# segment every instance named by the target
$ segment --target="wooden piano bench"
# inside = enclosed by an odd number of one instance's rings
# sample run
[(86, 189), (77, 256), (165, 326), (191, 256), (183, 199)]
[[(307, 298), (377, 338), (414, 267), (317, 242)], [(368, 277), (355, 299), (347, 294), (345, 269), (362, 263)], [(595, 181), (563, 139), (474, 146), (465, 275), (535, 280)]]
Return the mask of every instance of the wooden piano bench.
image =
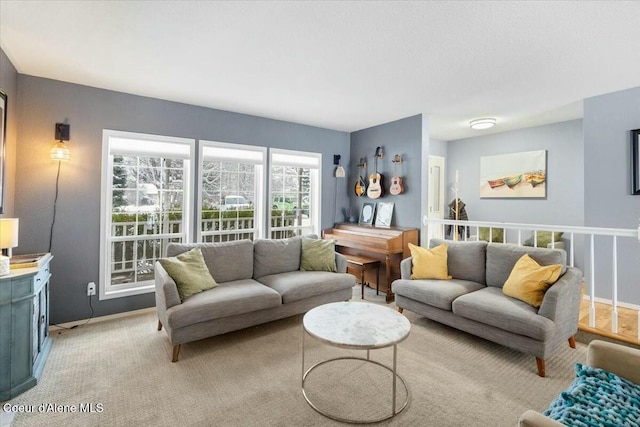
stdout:
[(364, 299), (364, 287), (369, 284), (365, 282), (365, 272), (369, 270), (376, 270), (376, 295), (380, 294), (379, 293), (379, 273), (380, 261), (375, 259), (352, 255), (345, 255), (347, 259), (348, 267), (355, 270), (359, 273), (359, 282), (361, 285), (361, 298)]

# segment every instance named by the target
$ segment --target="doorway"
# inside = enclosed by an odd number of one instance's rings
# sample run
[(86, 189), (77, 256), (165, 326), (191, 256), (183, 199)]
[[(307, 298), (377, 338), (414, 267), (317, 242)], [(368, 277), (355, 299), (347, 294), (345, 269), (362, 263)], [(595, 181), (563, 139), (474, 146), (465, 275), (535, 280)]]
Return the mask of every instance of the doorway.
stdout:
[[(429, 166), (428, 181), (428, 210), (427, 214), (428, 218), (439, 219), (444, 219), (445, 207), (445, 157), (429, 155), (428, 168)], [(426, 245), (433, 238), (444, 238), (443, 227), (439, 225), (433, 225), (429, 226), (425, 225), (427, 238)]]

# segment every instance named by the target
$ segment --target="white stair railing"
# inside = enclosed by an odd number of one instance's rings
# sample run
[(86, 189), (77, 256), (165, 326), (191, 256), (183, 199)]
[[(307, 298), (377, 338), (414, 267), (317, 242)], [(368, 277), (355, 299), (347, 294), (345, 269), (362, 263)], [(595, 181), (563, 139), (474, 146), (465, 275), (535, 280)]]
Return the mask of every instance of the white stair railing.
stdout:
[[(452, 232), (452, 240), (458, 240), (458, 230), (463, 229), (462, 240), (468, 240), (468, 230), (478, 236), (480, 227), (489, 229), (489, 238), (491, 242), (494, 228), (504, 229), (503, 242), (522, 245), (522, 232), (528, 232), (533, 234), (534, 240), (533, 246), (537, 246), (537, 231), (548, 231), (552, 232), (551, 247), (555, 247), (556, 243), (554, 234), (562, 232), (569, 239), (568, 260), (569, 266), (575, 266), (575, 255), (576, 249), (575, 242), (576, 234), (588, 237), (589, 256), (588, 260), (589, 266), (589, 326), (595, 328), (596, 324), (596, 292), (595, 275), (596, 271), (595, 246), (595, 236), (606, 236), (611, 238), (612, 244), (612, 267), (611, 332), (618, 333), (618, 308), (621, 304), (618, 300), (619, 287), (618, 276), (618, 238), (628, 238), (637, 239), (640, 245), (640, 226), (636, 229), (627, 229), (571, 226), (493, 222), (475, 221), (465, 221), (429, 218), (425, 216), (422, 221), (426, 228), (427, 236), (431, 232), (430, 227), (434, 227), (441, 232), (441, 236), (447, 236), (445, 230), (447, 226), (451, 226)], [(623, 304), (638, 311), (638, 341), (640, 341), (640, 307), (636, 304)], [(507, 239), (507, 230), (513, 230), (518, 233), (515, 241)], [(585, 239), (584, 244), (586, 249), (587, 243)]]

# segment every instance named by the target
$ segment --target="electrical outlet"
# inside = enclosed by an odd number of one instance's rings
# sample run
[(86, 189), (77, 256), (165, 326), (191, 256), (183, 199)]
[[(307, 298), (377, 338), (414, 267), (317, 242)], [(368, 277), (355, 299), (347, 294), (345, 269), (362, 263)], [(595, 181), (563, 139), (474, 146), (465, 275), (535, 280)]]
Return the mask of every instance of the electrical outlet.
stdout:
[(89, 282), (87, 285), (87, 296), (91, 296), (96, 295), (96, 286), (94, 282)]

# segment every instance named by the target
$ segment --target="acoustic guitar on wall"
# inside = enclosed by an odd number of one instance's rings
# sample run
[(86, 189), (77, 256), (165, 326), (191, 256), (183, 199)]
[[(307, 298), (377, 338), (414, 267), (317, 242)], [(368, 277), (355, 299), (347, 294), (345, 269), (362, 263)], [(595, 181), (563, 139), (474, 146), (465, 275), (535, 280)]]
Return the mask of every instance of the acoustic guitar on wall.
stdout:
[(377, 147), (374, 157), (374, 173), (369, 175), (369, 184), (367, 190), (367, 196), (372, 199), (376, 199), (382, 197), (384, 194), (383, 174), (378, 173), (377, 166), (377, 162), (378, 158), (382, 158), (383, 156), (381, 147)]
[(397, 153), (392, 161), (394, 164), (394, 175), (391, 180), (391, 185), (389, 190), (390, 194), (394, 195), (398, 195), (404, 192), (402, 178), (398, 176), (397, 171), (397, 165), (402, 163), (402, 158)]
[(355, 184), (354, 191), (357, 196), (360, 197), (365, 195), (367, 190), (366, 183), (362, 175), (361, 170), (364, 169), (366, 170), (366, 162), (364, 158), (360, 158), (360, 163), (357, 165), (358, 169), (358, 178)]

